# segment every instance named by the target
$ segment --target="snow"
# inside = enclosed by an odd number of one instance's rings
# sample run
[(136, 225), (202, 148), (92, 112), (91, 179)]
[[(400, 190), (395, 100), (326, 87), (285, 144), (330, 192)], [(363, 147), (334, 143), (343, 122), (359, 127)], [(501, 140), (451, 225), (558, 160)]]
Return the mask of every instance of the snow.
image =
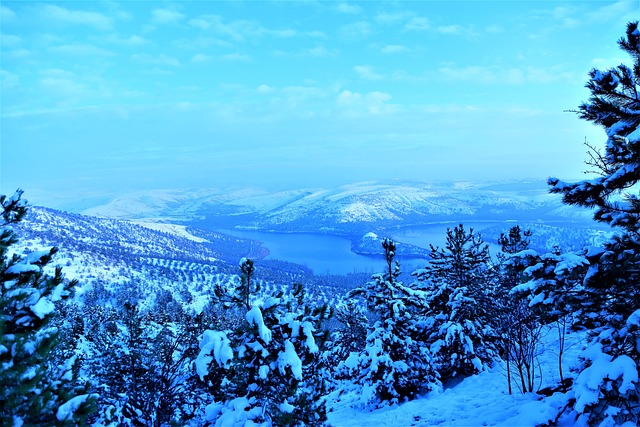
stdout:
[(591, 365), (582, 371), (575, 382), (575, 387), (576, 408), (579, 412), (583, 411), (585, 407), (598, 401), (601, 391), (599, 390), (605, 386), (605, 382), (620, 380), (619, 391), (623, 394), (636, 388), (638, 381), (638, 371), (635, 363), (629, 356), (622, 355), (612, 359), (612, 356), (602, 352), (601, 344), (595, 344), (588, 348), (583, 355), (592, 361)]
[(85, 394), (83, 395), (75, 396), (65, 403), (59, 407), (56, 416), (59, 421), (71, 420), (74, 414), (80, 407), (83, 404), (90, 398), (96, 398), (99, 396), (96, 394)]
[[(458, 384), (441, 392), (434, 392), (408, 403), (372, 410), (366, 403), (366, 390), (344, 390), (331, 394), (328, 399), (329, 423), (335, 427), (414, 426), (524, 426), (531, 427), (547, 423), (555, 418), (565, 406), (572, 395), (556, 393), (549, 397), (542, 396), (531, 393), (526, 394), (516, 393), (509, 395), (504, 364), (499, 364), (474, 376), (466, 378)], [(541, 366), (545, 367), (542, 377), (542, 387), (560, 382), (557, 371), (557, 331), (549, 329), (544, 336), (543, 344), (546, 349), (540, 357)], [(567, 347), (564, 356), (565, 375), (571, 372), (570, 368), (578, 363), (578, 357), (585, 337), (583, 333), (567, 334)]]
[(175, 235), (176, 236), (188, 239), (189, 240), (200, 243), (209, 242), (207, 239), (201, 238), (193, 235), (186, 230), (187, 226), (165, 223), (142, 221), (130, 221), (139, 225), (149, 229)]
[(627, 324), (631, 326), (632, 325), (639, 326), (640, 328), (640, 308), (633, 313), (631, 315), (628, 319), (627, 322)]
[(291, 341), (285, 341), (285, 347), (284, 351), (279, 354), (277, 362), (280, 371), (284, 376), (286, 367), (290, 367), (293, 376), (298, 380), (302, 380), (302, 362), (295, 350), (295, 349)]
[(287, 402), (283, 402), (278, 406), (280, 411), (284, 413), (291, 413), (295, 410), (295, 406), (292, 405)]
[(38, 302), (30, 307), (31, 311), (39, 318), (42, 319), (51, 313), (55, 310), (55, 305), (49, 299), (45, 297), (41, 297)]
[(208, 374), (208, 367), (212, 360), (215, 360), (219, 367), (226, 367), (233, 358), (233, 351), (230, 346), (230, 341), (225, 332), (208, 330), (203, 333), (200, 343), (200, 352), (195, 360), (197, 374), (202, 378)]
[(258, 306), (254, 306), (246, 313), (246, 318), (247, 322), (251, 325), (256, 325), (258, 329), (259, 336), (264, 342), (268, 344), (271, 340), (272, 336), (271, 330), (268, 329), (264, 322), (261, 310)]
[(41, 268), (35, 265), (34, 265), (23, 263), (19, 263), (13, 265), (8, 268), (7, 268), (6, 272), (10, 274), (20, 274), (32, 272), (39, 272)]

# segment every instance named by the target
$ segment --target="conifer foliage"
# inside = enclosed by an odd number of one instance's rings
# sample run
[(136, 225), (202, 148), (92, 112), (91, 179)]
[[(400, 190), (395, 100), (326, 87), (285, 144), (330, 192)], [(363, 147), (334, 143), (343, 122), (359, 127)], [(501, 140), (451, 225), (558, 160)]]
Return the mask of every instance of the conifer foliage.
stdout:
[(56, 268), (52, 277), (44, 272), (58, 249), (33, 252), (25, 256), (10, 253), (11, 246), (17, 242), (14, 232), (6, 226), (20, 221), (26, 212), (26, 203), (21, 199), (22, 191), (17, 191), (13, 197), (0, 196), (1, 213), (0, 250), (0, 420), (3, 426), (29, 426), (80, 425), (91, 409), (94, 396), (86, 394), (86, 387), (76, 384), (74, 358), (57, 367), (52, 358), (52, 351), (57, 343), (59, 326), (55, 321), (56, 303), (69, 297), (76, 282), (64, 280), (60, 267)]
[(363, 393), (372, 402), (380, 406), (396, 403), (415, 398), (419, 393), (437, 389), (440, 385), (437, 374), (433, 366), (429, 350), (420, 339), (421, 335), (420, 322), (426, 308), (426, 301), (424, 293), (403, 284), (398, 278), (400, 271), (399, 264), (395, 260), (396, 243), (386, 238), (383, 243), (387, 265), (387, 273), (374, 275), (367, 285), (349, 292), (347, 298), (361, 297), (365, 299), (368, 309), (379, 318), (369, 331), (364, 349), (358, 354), (353, 354), (344, 362), (344, 366), (359, 385), (363, 386)]
[(419, 279), (415, 286), (424, 290), (429, 309), (427, 318), (424, 323), (425, 333), (438, 370), (443, 379), (474, 374), (486, 368), (496, 357), (494, 345), (495, 333), (490, 325), (493, 285), (493, 276), (488, 246), (471, 228), (468, 232), (462, 224), (447, 230), (447, 239), (445, 248), (431, 247), (431, 260), (426, 267), (413, 273)]
[(324, 396), (327, 392), (326, 375), (324, 371), (323, 347), (328, 335), (322, 328), (322, 324), (332, 313), (324, 306), (314, 305), (305, 299), (303, 285), (295, 284), (289, 297), (282, 292), (272, 295), (259, 296), (252, 293), (253, 260), (242, 259), (240, 263), (242, 278), (240, 286), (235, 289), (216, 288), (216, 294), (228, 309), (242, 313), (244, 320), (236, 330), (208, 330), (204, 332), (200, 345), (201, 350), (196, 362), (197, 372), (209, 387), (214, 401), (206, 408), (207, 420), (216, 425), (305, 426), (322, 426), (326, 419)]
[(556, 178), (549, 179), (550, 192), (562, 194), (564, 203), (595, 209), (594, 219), (612, 226), (619, 233), (601, 249), (590, 249), (584, 255), (590, 265), (583, 279), (581, 295), (574, 303), (574, 307), (583, 311), (583, 318), (589, 319), (587, 325), (592, 331), (592, 342), (584, 355), (586, 366), (575, 382), (574, 389), (576, 399), (574, 408), (583, 422), (587, 421), (592, 424), (612, 425), (626, 423), (640, 424), (640, 395), (638, 391), (640, 368), (640, 205), (638, 190), (640, 182), (640, 100), (638, 91), (640, 82), (640, 32), (637, 21), (627, 24), (626, 35), (618, 41), (619, 47), (632, 58), (634, 64), (630, 67), (623, 64), (605, 71), (594, 69), (589, 74), (590, 78), (586, 86), (591, 92), (590, 99), (579, 107), (578, 113), (581, 118), (604, 127), (607, 137), (604, 153), (591, 148), (589, 164), (598, 177), (576, 183), (565, 183)]

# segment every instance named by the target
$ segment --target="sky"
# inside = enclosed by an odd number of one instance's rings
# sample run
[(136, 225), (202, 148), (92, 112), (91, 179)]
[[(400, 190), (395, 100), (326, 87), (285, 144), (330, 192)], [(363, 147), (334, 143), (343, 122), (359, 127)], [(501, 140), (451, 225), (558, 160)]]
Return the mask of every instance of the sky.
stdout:
[(586, 158), (584, 141), (601, 147), (605, 139), (603, 130), (579, 119), (573, 111), (590, 96), (584, 86), (591, 68), (605, 69), (632, 61), (616, 46), (629, 21), (640, 18), (640, 1), (378, 1), (356, 2), (324, 1), (208, 1), (174, 2), (134, 1), (0, 2), (0, 139), (0, 194), (8, 194), (19, 188), (39, 199), (84, 194), (106, 194), (155, 189), (247, 187), (279, 188), (328, 187), (365, 180), (512, 180), (548, 178), (581, 179)]

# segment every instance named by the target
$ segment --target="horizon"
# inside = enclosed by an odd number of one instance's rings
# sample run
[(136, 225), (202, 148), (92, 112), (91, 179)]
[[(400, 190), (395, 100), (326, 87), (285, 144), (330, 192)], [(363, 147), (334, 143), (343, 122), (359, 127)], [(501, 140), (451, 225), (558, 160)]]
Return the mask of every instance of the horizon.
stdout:
[(2, 29), (1, 167), (0, 192), (7, 195), (22, 187), (28, 200), (67, 198), (163, 189), (253, 187), (269, 189), (333, 187), (363, 181), (505, 181), (542, 180), (552, 176), (570, 180), (580, 177), (587, 159), (585, 141), (601, 147), (606, 138), (603, 130), (579, 119), (573, 111), (590, 96), (585, 86), (591, 68), (607, 69), (630, 61), (616, 45), (628, 22), (639, 17), (640, 1), (596, 2), (201, 2), (193, 3), (128, 2), (123, 3), (8, 2), (0, 5)]

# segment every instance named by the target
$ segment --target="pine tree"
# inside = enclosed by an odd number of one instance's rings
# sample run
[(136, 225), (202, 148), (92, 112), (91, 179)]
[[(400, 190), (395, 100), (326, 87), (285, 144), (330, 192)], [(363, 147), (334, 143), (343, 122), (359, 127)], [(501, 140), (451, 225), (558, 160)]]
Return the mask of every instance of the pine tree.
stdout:
[(488, 246), (471, 228), (468, 233), (461, 224), (453, 229), (447, 229), (447, 242), (444, 248), (431, 247), (431, 260), (426, 267), (413, 273), (418, 279), (416, 287), (424, 290), (429, 308), (427, 319), (424, 323), (425, 332), (438, 371), (443, 379), (474, 374), (486, 368), (496, 357), (495, 344), (496, 334), (491, 325), (491, 316), (493, 312), (492, 296), (494, 281)]
[(207, 421), (229, 425), (292, 426), (320, 426), (326, 422), (326, 411), (324, 399), (327, 389), (325, 366), (322, 348), (329, 335), (321, 325), (332, 313), (326, 306), (313, 305), (306, 299), (303, 286), (299, 284), (294, 285), (290, 296), (285, 296), (283, 292), (258, 299), (252, 291), (253, 262), (244, 258), (240, 264), (243, 279), (236, 289), (226, 289), (221, 286), (215, 292), (219, 299), (228, 309), (243, 313), (244, 321), (237, 329), (224, 331), (208, 330), (204, 332), (200, 345), (201, 350), (196, 362), (198, 375), (209, 385), (214, 402), (207, 407)]
[(343, 363), (357, 383), (362, 386), (365, 399), (380, 406), (397, 403), (416, 398), (418, 394), (439, 388), (440, 382), (433, 366), (429, 350), (420, 339), (420, 322), (426, 308), (425, 296), (422, 292), (405, 285), (397, 279), (400, 274), (399, 264), (394, 261), (396, 246), (392, 240), (386, 239), (382, 242), (387, 264), (387, 273), (374, 275), (365, 287), (358, 288), (348, 293), (347, 298), (361, 297), (365, 299), (368, 309), (379, 318), (369, 331), (365, 348), (357, 355), (353, 354)]
[(58, 366), (53, 363), (52, 352), (57, 343), (59, 325), (55, 323), (56, 304), (69, 297), (76, 282), (64, 280), (61, 269), (56, 267), (53, 277), (43, 272), (57, 251), (56, 248), (33, 252), (25, 256), (15, 254), (9, 256), (11, 246), (18, 242), (15, 233), (6, 226), (21, 221), (26, 212), (26, 203), (21, 199), (22, 191), (17, 191), (13, 197), (0, 196), (1, 215), (0, 252), (0, 400), (0, 421), (3, 426), (22, 426), (81, 425), (92, 408), (92, 403), (95, 397), (86, 393), (86, 388), (76, 383), (75, 359), (71, 359)]
[(586, 366), (574, 383), (576, 402), (574, 408), (580, 415), (582, 423), (586, 420), (593, 425), (603, 422), (607, 425), (630, 423), (640, 424), (640, 394), (638, 390), (638, 377), (640, 373), (640, 261), (640, 201), (637, 193), (640, 180), (640, 100), (638, 90), (640, 82), (640, 32), (637, 21), (627, 24), (625, 36), (618, 41), (619, 47), (633, 59), (632, 68), (623, 64), (605, 71), (594, 69), (590, 71), (587, 86), (591, 93), (590, 99), (579, 106), (578, 115), (583, 119), (603, 127), (607, 136), (604, 153), (591, 146), (589, 164), (598, 177), (576, 183), (565, 183), (556, 178), (549, 179), (550, 192), (563, 195), (563, 203), (595, 209), (594, 220), (613, 226), (619, 233), (600, 250), (591, 249), (584, 254), (590, 265), (583, 279), (581, 296), (573, 302), (574, 309), (582, 311), (589, 322), (585, 325), (592, 329), (591, 344), (584, 354)]

